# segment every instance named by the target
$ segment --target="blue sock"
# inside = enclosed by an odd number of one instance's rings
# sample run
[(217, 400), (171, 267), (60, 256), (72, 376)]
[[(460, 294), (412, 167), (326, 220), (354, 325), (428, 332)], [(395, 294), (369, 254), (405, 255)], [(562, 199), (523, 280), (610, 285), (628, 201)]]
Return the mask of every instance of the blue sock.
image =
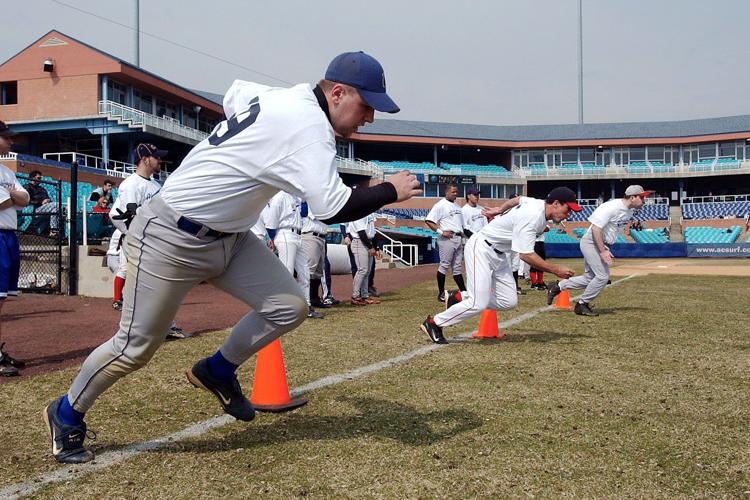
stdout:
[(215, 354), (207, 359), (210, 372), (215, 377), (223, 380), (227, 380), (233, 378), (239, 365), (236, 365), (230, 362), (222, 355), (218, 350)]
[(69, 425), (79, 425), (83, 423), (85, 414), (74, 409), (70, 404), (67, 395), (64, 395), (61, 403), (58, 409), (57, 415), (64, 424)]

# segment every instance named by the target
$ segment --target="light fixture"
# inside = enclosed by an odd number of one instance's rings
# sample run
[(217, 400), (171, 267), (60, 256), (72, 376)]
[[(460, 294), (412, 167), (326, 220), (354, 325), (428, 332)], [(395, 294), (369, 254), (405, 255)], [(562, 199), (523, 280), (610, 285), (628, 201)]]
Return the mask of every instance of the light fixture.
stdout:
[(52, 73), (54, 70), (54, 63), (53, 59), (49, 58), (48, 58), (44, 60), (43, 65), (43, 71), (45, 72)]
[(605, 147), (600, 145), (596, 147), (596, 151), (599, 153), (603, 152)]

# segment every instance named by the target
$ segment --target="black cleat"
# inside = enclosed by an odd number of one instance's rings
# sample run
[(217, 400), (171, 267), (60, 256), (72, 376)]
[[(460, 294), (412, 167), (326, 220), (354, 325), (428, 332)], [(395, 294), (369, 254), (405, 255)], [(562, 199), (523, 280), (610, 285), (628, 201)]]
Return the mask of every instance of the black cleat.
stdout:
[(547, 293), (547, 304), (551, 306), (557, 295), (561, 294), (561, 290), (559, 287), (559, 281), (555, 281), (555, 282), (548, 286)]
[(434, 322), (432, 316), (428, 316), (426, 320), (422, 324), (420, 328), (423, 332), (427, 334), (432, 342), (438, 344), (447, 344), (448, 342), (444, 337), (442, 332), (442, 328), (438, 327)]
[(598, 316), (599, 314), (592, 310), (589, 303), (577, 302), (574, 308), (575, 314), (580, 315), (594, 317)]
[(205, 389), (211, 392), (217, 397), (225, 412), (239, 420), (246, 421), (252, 421), (255, 415), (255, 411), (251, 404), (244, 396), (236, 375), (229, 380), (224, 380), (214, 377), (210, 372), (207, 357), (197, 362), (186, 374), (189, 381), (194, 387)]
[(92, 432), (87, 432), (87, 428), (85, 423), (75, 426), (64, 424), (59, 418), (57, 414), (58, 409), (64, 396), (62, 396), (49, 404), (45, 409), (43, 415), (52, 443), (52, 454), (57, 462), (71, 464), (77, 464), (89, 462), (94, 458), (94, 453), (83, 447), (84, 438), (89, 437), (94, 440), (97, 436)]
[(437, 295), (437, 300), (440, 302), (445, 303), (446, 299), (446, 294), (445, 290)]
[(3, 350), (5, 344), (4, 342), (0, 344), (0, 365), (7, 365), (11, 366), (17, 369), (26, 367), (26, 362), (11, 357), (8, 353)]
[(121, 311), (123, 306), (123, 301), (121, 300), (116, 300), (118, 301), (113, 301), (112, 304), (113, 309), (117, 311)]
[(448, 309), (462, 300), (460, 293), (462, 293), (457, 288), (453, 290), (449, 290), (446, 297), (445, 304), (445, 308)]

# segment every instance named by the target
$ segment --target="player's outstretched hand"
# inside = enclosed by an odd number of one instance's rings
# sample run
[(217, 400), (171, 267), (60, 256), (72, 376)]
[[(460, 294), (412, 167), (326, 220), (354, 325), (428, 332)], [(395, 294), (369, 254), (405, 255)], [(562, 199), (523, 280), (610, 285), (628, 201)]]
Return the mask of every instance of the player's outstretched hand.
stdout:
[(603, 261), (609, 265), (612, 265), (614, 261), (614, 257), (612, 253), (608, 250), (606, 250), (602, 252), (601, 251), (600, 255)]
[(397, 202), (404, 201), (418, 195), (422, 194), (421, 185), (413, 174), (405, 170), (396, 173), (392, 175), (386, 180), (392, 184), (396, 188), (397, 194)]
[(565, 267), (559, 266), (557, 270), (554, 274), (558, 277), (562, 279), (568, 279), (574, 276), (575, 275), (575, 271), (571, 269)]

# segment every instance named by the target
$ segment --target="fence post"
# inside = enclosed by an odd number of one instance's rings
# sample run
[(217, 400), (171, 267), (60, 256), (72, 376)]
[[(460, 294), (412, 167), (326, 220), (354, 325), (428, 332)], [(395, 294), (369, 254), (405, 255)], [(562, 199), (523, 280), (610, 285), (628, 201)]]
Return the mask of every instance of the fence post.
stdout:
[(71, 187), (70, 200), (71, 198), (70, 214), (69, 255), (70, 262), (69, 267), (69, 295), (75, 296), (77, 293), (78, 265), (79, 249), (77, 237), (78, 224), (77, 220), (78, 206), (78, 191), (77, 187), (78, 179), (78, 164), (76, 160), (71, 163), (71, 171), (70, 175)]

